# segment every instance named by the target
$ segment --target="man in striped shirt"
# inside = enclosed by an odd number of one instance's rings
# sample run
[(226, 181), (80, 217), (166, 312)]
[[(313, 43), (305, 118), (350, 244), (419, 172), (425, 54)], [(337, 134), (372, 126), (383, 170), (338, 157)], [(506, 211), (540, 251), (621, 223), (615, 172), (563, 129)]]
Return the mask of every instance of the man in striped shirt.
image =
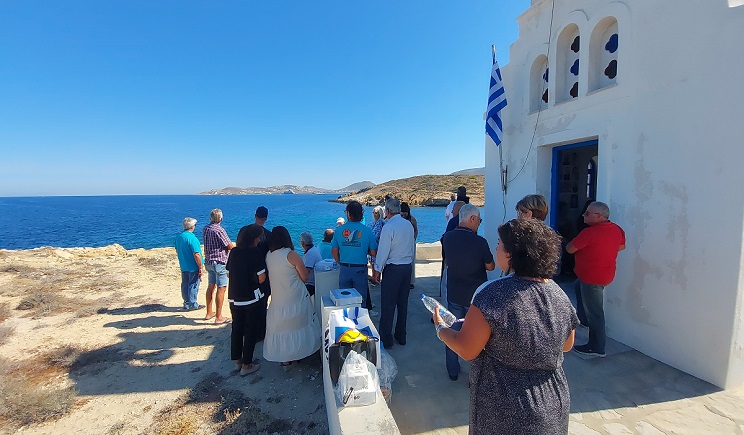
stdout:
[[(208, 285), (206, 295), (206, 304), (207, 312), (204, 320), (209, 320), (215, 317), (215, 323), (229, 323), (232, 319), (222, 316), (222, 309), (224, 301), (225, 292), (227, 288), (228, 278), (225, 266), (228, 258), (228, 253), (235, 245), (229, 238), (224, 228), (220, 225), (223, 219), (223, 212), (219, 209), (213, 209), (210, 214), (210, 224), (206, 225), (203, 230), (203, 238), (204, 244), (206, 269), (208, 273)], [(215, 308), (213, 311), (212, 304), (213, 299), (215, 302)], [(215, 296), (215, 287), (217, 291)]]

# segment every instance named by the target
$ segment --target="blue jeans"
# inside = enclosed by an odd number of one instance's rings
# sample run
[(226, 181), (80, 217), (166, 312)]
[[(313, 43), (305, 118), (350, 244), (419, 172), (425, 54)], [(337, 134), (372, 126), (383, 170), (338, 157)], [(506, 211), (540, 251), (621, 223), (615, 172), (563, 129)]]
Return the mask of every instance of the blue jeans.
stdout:
[[(460, 372), (460, 364), (458, 355), (448, 347), (446, 345), (445, 348), (446, 366), (449, 376), (458, 376)], [(468, 311), (469, 307), (456, 304), (450, 301), (447, 301), (448, 309), (457, 319), (461, 319), (465, 317)], [(461, 329), (463, 322), (456, 322), (451, 328), (458, 331)]]
[(605, 286), (585, 283), (578, 280), (581, 295), (581, 299), (589, 330), (589, 340), (588, 344), (593, 351), (601, 353), (605, 352), (606, 335), (605, 328), (605, 319), (603, 307), (603, 295)]
[(366, 300), (368, 288), (367, 266), (345, 266), (341, 265), (339, 269), (339, 288), (355, 288), (362, 298), (361, 307), (366, 307)]
[(585, 312), (581, 295), (580, 280), (577, 279), (574, 284), (574, 290), (576, 301), (576, 308), (577, 316), (579, 320), (582, 325), (587, 326), (588, 322)]
[(198, 309), (197, 295), (200, 283), (199, 272), (190, 272), (182, 271), (181, 292), (184, 303), (183, 305), (185, 309)]
[(216, 261), (209, 261), (205, 263), (205, 268), (208, 273), (208, 284), (212, 285), (214, 284), (218, 287), (226, 287), (228, 284), (228, 277), (225, 264), (214, 262)]

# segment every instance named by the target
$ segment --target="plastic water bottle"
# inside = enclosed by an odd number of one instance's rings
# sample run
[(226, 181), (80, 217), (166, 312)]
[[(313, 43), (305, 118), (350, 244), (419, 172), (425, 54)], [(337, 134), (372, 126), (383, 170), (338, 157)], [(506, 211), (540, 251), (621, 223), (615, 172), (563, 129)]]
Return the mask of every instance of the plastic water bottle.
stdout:
[(451, 327), (457, 320), (455, 316), (445, 308), (436, 300), (424, 294), (421, 295), (421, 300), (424, 305), (429, 311), (433, 313), (435, 309), (439, 311), (439, 315), (447, 327)]

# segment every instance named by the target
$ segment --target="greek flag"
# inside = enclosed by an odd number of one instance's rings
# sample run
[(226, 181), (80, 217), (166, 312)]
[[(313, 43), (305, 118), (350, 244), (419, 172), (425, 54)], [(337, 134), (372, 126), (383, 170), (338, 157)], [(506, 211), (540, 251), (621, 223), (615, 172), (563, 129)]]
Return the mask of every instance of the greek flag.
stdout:
[(485, 128), (486, 132), (491, 138), (497, 146), (501, 144), (502, 140), (502, 126), (501, 111), (507, 104), (500, 70), (497, 62), (494, 56), (490, 82), (490, 87), (488, 101), (487, 115)]

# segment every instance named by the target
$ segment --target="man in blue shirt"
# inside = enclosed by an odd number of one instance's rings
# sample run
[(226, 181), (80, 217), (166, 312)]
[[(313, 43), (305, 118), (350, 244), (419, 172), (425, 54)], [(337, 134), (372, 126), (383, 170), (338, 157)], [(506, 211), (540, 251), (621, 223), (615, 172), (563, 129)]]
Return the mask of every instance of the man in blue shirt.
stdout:
[(340, 266), (339, 273), (339, 288), (355, 288), (362, 297), (362, 307), (366, 307), (366, 302), (368, 287), (367, 271), (368, 259), (367, 255), (376, 256), (377, 241), (370, 228), (361, 223), (363, 215), (363, 206), (357, 201), (350, 201), (346, 207), (347, 222), (336, 228), (331, 244), (333, 257)]
[(197, 301), (197, 295), (202, 274), (203, 257), (199, 241), (193, 233), (197, 220), (189, 217), (183, 220), (182, 224), (184, 231), (176, 237), (175, 246), (182, 274), (181, 289), (184, 310), (196, 310), (204, 307), (204, 305), (199, 305)]

